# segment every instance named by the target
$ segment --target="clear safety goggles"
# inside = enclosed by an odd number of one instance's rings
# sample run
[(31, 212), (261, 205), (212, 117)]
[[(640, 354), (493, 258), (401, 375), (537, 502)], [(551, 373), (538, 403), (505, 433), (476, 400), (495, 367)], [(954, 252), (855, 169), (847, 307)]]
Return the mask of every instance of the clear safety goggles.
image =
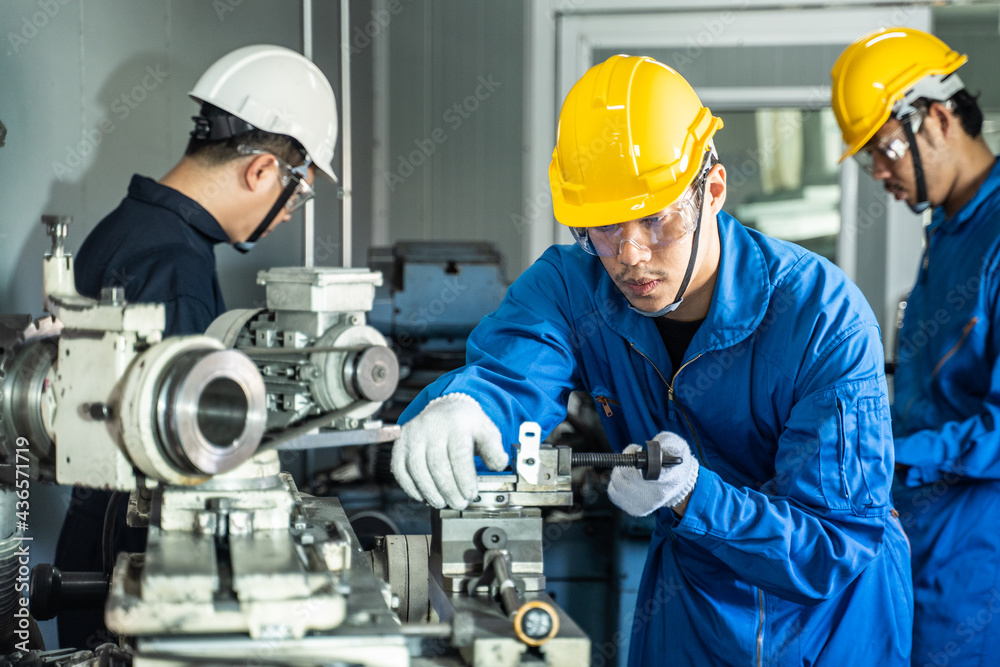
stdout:
[(588, 253), (601, 257), (616, 257), (622, 253), (627, 242), (640, 250), (647, 250), (652, 253), (663, 251), (680, 243), (696, 229), (698, 214), (697, 193), (693, 192), (682, 199), (656, 214), (623, 223), (592, 227), (570, 227), (571, 231), (578, 244)]
[(309, 173), (308, 169), (311, 164), (311, 159), (307, 157), (302, 165), (294, 167), (284, 160), (270, 152), (245, 145), (240, 145), (237, 150), (241, 155), (269, 155), (275, 160), (281, 174), (281, 184), (283, 188), (287, 188), (291, 180), (296, 183), (295, 189), (286, 202), (284, 207), (289, 212), (295, 211), (315, 196), (315, 192), (308, 180)]
[(914, 137), (919, 130), (926, 112), (916, 112), (909, 117), (900, 120), (900, 125), (890, 133), (870, 143), (855, 153), (854, 157), (865, 172), (872, 176), (875, 169), (876, 155), (882, 155), (893, 163), (903, 159), (909, 151), (910, 147), (903, 123), (910, 123)]

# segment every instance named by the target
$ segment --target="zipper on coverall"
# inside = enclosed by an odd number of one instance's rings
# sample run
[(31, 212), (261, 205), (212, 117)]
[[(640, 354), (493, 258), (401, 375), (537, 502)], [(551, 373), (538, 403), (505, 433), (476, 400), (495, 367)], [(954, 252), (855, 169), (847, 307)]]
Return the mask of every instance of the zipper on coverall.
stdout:
[(688, 427), (695, 442), (703, 466), (706, 460), (699, 441), (692, 424), (676, 400), (674, 393), (674, 385), (680, 372), (688, 365), (703, 356), (700, 354), (682, 364), (675, 373), (671, 382), (668, 382), (655, 364), (640, 350), (633, 343), (629, 342), (632, 349), (646, 360), (654, 369), (668, 389), (668, 399), (682, 416)]
[(604, 411), (605, 416), (609, 418), (613, 416), (613, 412), (611, 408), (611, 405), (619, 406), (618, 402), (612, 400), (605, 396), (598, 396), (594, 399), (596, 403), (601, 405)]
[[(681, 365), (674, 374), (671, 382), (667, 382), (663, 375), (655, 364), (630, 341), (630, 346), (651, 365), (668, 389), (668, 399), (685, 421), (694, 440), (702, 463), (705, 467), (710, 469), (706, 462), (705, 456), (698, 438), (692, 424), (676, 399), (675, 394), (675, 384), (680, 373), (685, 367), (701, 357), (701, 353)], [(763, 634), (765, 625), (764, 594), (762, 589), (757, 588), (757, 602), (759, 609), (758, 619), (759, 623), (756, 640), (756, 667), (762, 667), (763, 645)]]

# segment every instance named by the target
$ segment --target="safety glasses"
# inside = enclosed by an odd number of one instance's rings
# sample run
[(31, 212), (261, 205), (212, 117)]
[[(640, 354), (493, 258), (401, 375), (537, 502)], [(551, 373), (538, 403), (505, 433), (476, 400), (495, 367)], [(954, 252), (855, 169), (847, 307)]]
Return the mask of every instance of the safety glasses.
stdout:
[(656, 214), (623, 223), (593, 227), (570, 227), (571, 231), (578, 244), (588, 253), (601, 257), (616, 257), (622, 253), (627, 242), (640, 250), (647, 250), (653, 253), (666, 250), (682, 242), (696, 228), (699, 208), (697, 204), (697, 194), (693, 192), (689, 195)]
[(876, 155), (880, 154), (892, 162), (896, 162), (904, 158), (909, 150), (910, 146), (903, 123), (910, 123), (914, 137), (919, 130), (925, 114), (920, 111), (908, 117), (901, 120), (900, 125), (891, 132), (871, 142), (853, 155), (862, 168), (870, 175), (874, 173)]
[(284, 160), (270, 152), (245, 145), (240, 145), (236, 150), (243, 155), (270, 155), (275, 161), (281, 173), (281, 183), (283, 188), (287, 188), (291, 180), (296, 183), (295, 189), (285, 204), (285, 209), (289, 212), (295, 211), (315, 196), (315, 192), (308, 180), (308, 170), (312, 160), (308, 156), (302, 165), (294, 167)]

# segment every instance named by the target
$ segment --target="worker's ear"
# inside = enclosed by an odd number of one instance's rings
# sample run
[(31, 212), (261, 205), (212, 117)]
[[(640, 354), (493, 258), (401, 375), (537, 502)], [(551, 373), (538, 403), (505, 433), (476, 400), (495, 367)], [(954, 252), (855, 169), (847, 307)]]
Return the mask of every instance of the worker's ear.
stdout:
[(266, 191), (272, 188), (275, 181), (278, 177), (279, 168), (274, 157), (268, 154), (254, 155), (243, 167), (243, 183), (251, 192)]
[(727, 190), (726, 177), (726, 170), (720, 162), (712, 167), (706, 177), (705, 198), (705, 207), (712, 215), (716, 215), (722, 210), (725, 203)]
[[(955, 122), (957, 119), (944, 104), (935, 101), (930, 103), (926, 114), (924, 120), (927, 130), (925, 134), (932, 135), (939, 135), (946, 141), (957, 126)], [(929, 135), (932, 145), (935, 144)]]

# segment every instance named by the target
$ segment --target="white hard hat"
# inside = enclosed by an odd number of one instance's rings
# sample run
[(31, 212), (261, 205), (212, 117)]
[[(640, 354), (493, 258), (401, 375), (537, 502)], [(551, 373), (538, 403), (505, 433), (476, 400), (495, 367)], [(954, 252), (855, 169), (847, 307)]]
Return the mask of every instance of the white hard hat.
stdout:
[(333, 181), (337, 180), (331, 164), (338, 132), (338, 120), (335, 96), (332, 87), (320, 69), (304, 56), (288, 48), (272, 45), (252, 45), (235, 50), (219, 59), (205, 71), (189, 94), (196, 101), (213, 105), (263, 131), (292, 137), (302, 145), (319, 171)]

